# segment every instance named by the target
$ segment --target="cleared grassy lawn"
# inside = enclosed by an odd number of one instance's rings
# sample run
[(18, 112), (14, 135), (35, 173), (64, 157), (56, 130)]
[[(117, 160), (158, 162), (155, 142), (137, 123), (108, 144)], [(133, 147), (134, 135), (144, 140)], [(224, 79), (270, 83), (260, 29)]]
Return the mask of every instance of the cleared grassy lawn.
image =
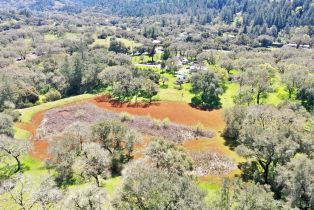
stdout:
[(206, 192), (205, 202), (208, 203), (210, 203), (213, 199), (217, 197), (220, 189), (220, 184), (216, 183), (214, 183), (207, 181), (209, 182), (199, 182), (198, 185), (202, 190)]
[[(146, 63), (151, 61), (151, 57), (147, 55), (140, 55), (138, 56), (132, 56), (131, 58), (133, 63), (135, 64)], [(161, 53), (156, 53), (154, 56), (154, 61), (157, 61), (161, 59)]]
[(272, 80), (272, 86), (274, 90), (274, 92), (268, 94), (268, 96), (263, 102), (267, 104), (277, 105), (281, 103), (283, 100), (287, 100), (289, 97), (289, 95), (285, 87), (282, 83), (281, 81), (281, 77), (279, 73), (278, 72)]
[(123, 43), (124, 45), (125, 43), (125, 46), (130, 48), (131, 50), (132, 52), (134, 48), (137, 47), (139, 47), (143, 45), (140, 43), (135, 42), (135, 41), (123, 38), (117, 38), (117, 40)]
[[(131, 49), (132, 52), (134, 48), (137, 47), (141, 46), (143, 44), (134, 41), (132, 40), (127, 39), (123, 38), (117, 38), (117, 42), (118, 41), (122, 42), (125, 46)], [(92, 45), (92, 47), (97, 46), (97, 45), (104, 46), (104, 47), (109, 48), (110, 42), (110, 38), (112, 37), (108, 37), (105, 39), (99, 39), (98, 40), (97, 35), (94, 36), (95, 40), (95, 41)]]
[(64, 39), (72, 40), (75, 41), (76, 39), (76, 41), (80, 39), (81, 35), (80, 33), (74, 33), (66, 32), (63, 37), (64, 37)]
[(44, 41), (46, 42), (50, 42), (55, 41), (59, 39), (56, 35), (48, 33), (44, 35)]
[(227, 89), (224, 94), (220, 97), (221, 99), (222, 107), (225, 108), (229, 108), (233, 106), (234, 106), (234, 98), (238, 93), (240, 87), (239, 84), (235, 83), (230, 83), (226, 85), (227, 87)]
[(92, 45), (92, 47), (97, 46), (104, 46), (105, 48), (109, 48), (109, 44), (110, 42), (108, 38), (106, 39), (97, 39), (99, 38), (95, 39), (95, 41)]
[(14, 136), (16, 139), (23, 140), (28, 140), (30, 138), (31, 134), (29, 131), (24, 130), (17, 127), (14, 127), (14, 132), (15, 130)]

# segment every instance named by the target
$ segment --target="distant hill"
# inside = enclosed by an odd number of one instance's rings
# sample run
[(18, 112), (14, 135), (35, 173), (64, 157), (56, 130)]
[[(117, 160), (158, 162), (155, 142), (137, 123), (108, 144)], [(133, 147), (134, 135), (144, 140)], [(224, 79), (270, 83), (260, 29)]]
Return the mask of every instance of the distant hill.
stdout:
[(250, 27), (254, 31), (263, 30), (264, 27), (269, 28), (274, 27), (274, 30), (279, 31), (287, 27), (296, 26), (314, 26), (314, 5), (313, 0), (226, 0), (44, 0), (8, 0), (0, 0), (0, 4), (9, 5), (14, 5), (18, 8), (28, 8), (32, 10), (56, 10), (70, 12), (79, 12), (83, 9), (89, 7), (94, 7), (98, 9), (105, 9), (117, 15), (128, 16), (139, 16), (137, 17), (166, 14), (184, 14), (191, 17), (204, 24), (209, 23), (214, 19), (218, 17), (227, 24), (235, 23), (236, 20), (241, 20), (242, 28)]

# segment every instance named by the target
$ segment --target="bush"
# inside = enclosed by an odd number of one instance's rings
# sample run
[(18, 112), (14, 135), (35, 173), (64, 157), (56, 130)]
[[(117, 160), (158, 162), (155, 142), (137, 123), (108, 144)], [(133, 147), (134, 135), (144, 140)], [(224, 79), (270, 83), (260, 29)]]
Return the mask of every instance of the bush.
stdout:
[(194, 128), (194, 132), (196, 136), (202, 136), (203, 135), (204, 127), (202, 123), (197, 123), (192, 127)]
[(12, 117), (13, 121), (16, 122), (18, 121), (21, 114), (19, 113), (21, 112), (11, 109), (5, 109), (3, 113)]
[(107, 37), (107, 34), (103, 33), (100, 34), (96, 37), (99, 39), (107, 39), (108, 35)]
[(170, 120), (167, 118), (166, 118), (162, 120), (161, 124), (164, 129), (168, 128), (170, 124)]
[(161, 121), (157, 119), (153, 119), (153, 128), (160, 129), (162, 126)]
[(132, 121), (133, 119), (133, 118), (128, 112), (124, 112), (120, 114), (120, 118), (122, 122), (128, 121)]
[(13, 124), (13, 118), (10, 116), (6, 114), (0, 113), (0, 135), (3, 134), (7, 135), (12, 137), (14, 135)]
[(191, 100), (192, 105), (197, 106), (201, 106), (202, 105), (202, 101), (201, 96), (194, 96)]
[(60, 92), (59, 91), (54, 89), (50, 89), (45, 95), (46, 99), (44, 100), (47, 102), (55, 101), (61, 99), (62, 96)]

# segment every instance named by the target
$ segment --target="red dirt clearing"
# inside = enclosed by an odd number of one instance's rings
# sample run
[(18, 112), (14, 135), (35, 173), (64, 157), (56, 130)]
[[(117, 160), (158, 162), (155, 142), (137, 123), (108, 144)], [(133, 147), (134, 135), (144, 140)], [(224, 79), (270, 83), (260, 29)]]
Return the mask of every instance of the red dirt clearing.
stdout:
[(30, 140), (32, 144), (32, 148), (29, 152), (30, 155), (36, 158), (43, 160), (43, 159), (47, 159), (48, 147), (48, 141), (44, 140), (36, 140), (32, 138), (36, 135), (36, 131), (40, 124), (43, 119), (43, 112), (38, 112), (40, 113), (36, 113), (32, 118), (32, 119), (31, 123), (22, 123), (20, 122), (15, 124), (15, 126), (19, 128), (27, 131), (31, 133), (32, 137), (31, 135)]
[(168, 118), (172, 121), (176, 123), (188, 125), (193, 125), (197, 123), (202, 123), (205, 127), (217, 132), (222, 131), (225, 125), (224, 118), (224, 113), (223, 109), (210, 111), (205, 111), (193, 108), (190, 105), (178, 102), (170, 102), (166, 101), (154, 103), (150, 105), (142, 106), (137, 106), (125, 104), (115, 104), (101, 100), (101, 98), (96, 98), (89, 101), (99, 107), (107, 109), (116, 112), (127, 112), (134, 115), (146, 116), (148, 115), (154, 118), (161, 119)]
[[(219, 153), (227, 155), (233, 159), (237, 157), (230, 151), (228, 147), (224, 146), (224, 142), (220, 135), (220, 133), (223, 129), (225, 125), (223, 113), (224, 114), (223, 110), (205, 111), (193, 108), (187, 104), (176, 102), (172, 102), (164, 101), (145, 106), (137, 106), (125, 104), (113, 104), (102, 100), (98, 97), (91, 100), (89, 102), (99, 107), (116, 112), (127, 112), (133, 115), (147, 116), (148, 115), (154, 118), (161, 119), (168, 118), (173, 122), (180, 124), (191, 125), (198, 123), (202, 123), (207, 128), (215, 132), (217, 136), (210, 140), (203, 140), (203, 139), (192, 141), (188, 141), (182, 145), (191, 151), (205, 151), (210, 149)], [(48, 158), (47, 154), (48, 148), (48, 141), (42, 140), (36, 140), (32, 138), (33, 147), (30, 153), (34, 158), (44, 159)], [(41, 112), (34, 115), (31, 123), (17, 123), (16, 126), (27, 131), (31, 132), (34, 137), (36, 134), (36, 130), (39, 126), (43, 118), (44, 112)], [(137, 145), (137, 150), (143, 146)], [(140, 154), (136, 154), (137, 157)]]

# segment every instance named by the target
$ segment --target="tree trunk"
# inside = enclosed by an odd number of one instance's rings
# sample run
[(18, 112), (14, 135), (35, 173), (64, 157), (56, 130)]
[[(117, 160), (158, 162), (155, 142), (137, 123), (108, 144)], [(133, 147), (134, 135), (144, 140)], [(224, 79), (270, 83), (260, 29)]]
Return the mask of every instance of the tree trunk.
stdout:
[(269, 174), (269, 167), (272, 161), (270, 160), (267, 161), (267, 163), (265, 163), (260, 160), (257, 162), (259, 162), (264, 171), (263, 172), (263, 176), (265, 184), (269, 184), (269, 176), (268, 178)]
[(17, 164), (17, 168), (14, 173), (16, 173), (20, 171), (22, 166), (18, 156), (15, 156), (14, 159), (16, 160)]
[(99, 175), (95, 175), (94, 177), (96, 181), (97, 187), (100, 187), (100, 182), (98, 176)]
[(260, 102), (260, 96), (261, 92), (258, 92), (257, 95), (257, 103), (259, 106)]
[(88, 200), (90, 209), (94, 209), (92, 201), (90, 199)]
[(269, 184), (268, 176), (269, 170), (269, 165), (266, 165), (265, 169), (264, 170), (264, 180), (265, 184)]
[(289, 95), (289, 99), (291, 99), (292, 95), (292, 89), (288, 89)]

